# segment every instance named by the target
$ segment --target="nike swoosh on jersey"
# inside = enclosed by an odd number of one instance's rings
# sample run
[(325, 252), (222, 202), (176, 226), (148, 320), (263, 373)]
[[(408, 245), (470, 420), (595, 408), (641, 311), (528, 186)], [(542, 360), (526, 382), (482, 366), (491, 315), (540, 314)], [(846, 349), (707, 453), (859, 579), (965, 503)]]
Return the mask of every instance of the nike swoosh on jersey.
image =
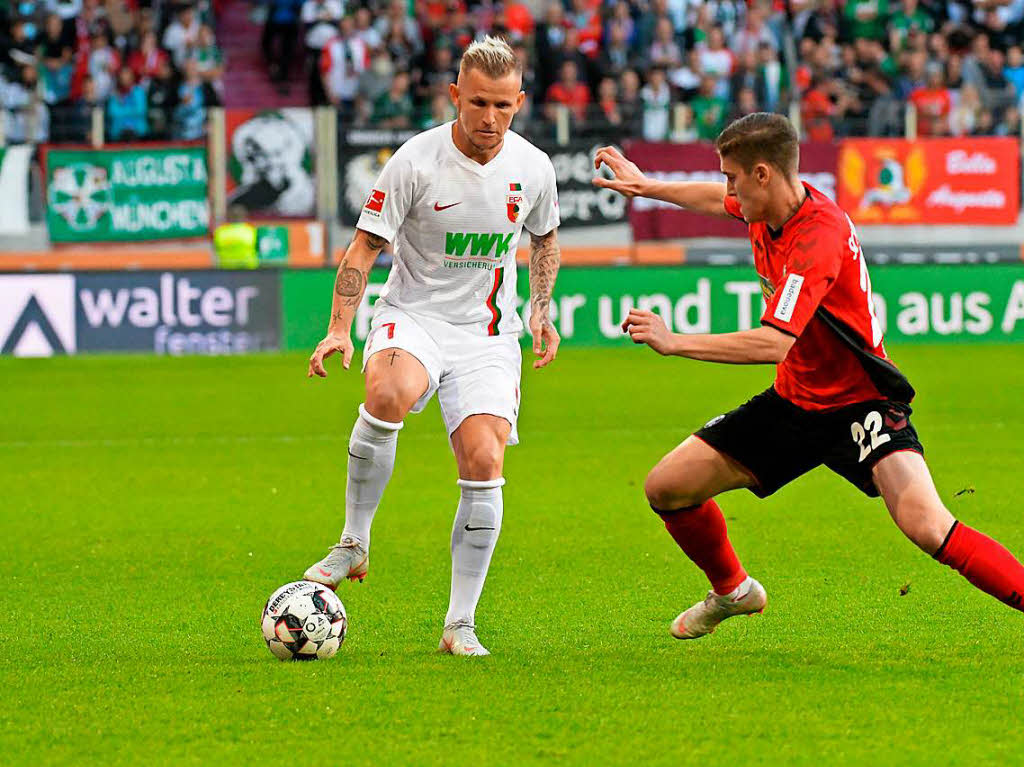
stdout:
[(461, 204), (461, 201), (458, 202), (442, 206), (439, 203), (435, 202), (434, 207), (434, 211), (439, 212), (455, 206)]

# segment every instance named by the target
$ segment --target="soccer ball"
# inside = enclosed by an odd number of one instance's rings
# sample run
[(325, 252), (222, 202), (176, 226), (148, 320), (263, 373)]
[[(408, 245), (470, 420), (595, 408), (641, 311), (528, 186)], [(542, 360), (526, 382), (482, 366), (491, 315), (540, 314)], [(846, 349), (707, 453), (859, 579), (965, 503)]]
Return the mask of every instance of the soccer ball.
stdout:
[(271, 652), (280, 660), (313, 660), (330, 658), (335, 654), (346, 636), (348, 622), (344, 606), (335, 593), (323, 585), (308, 581), (298, 581), (281, 586), (268, 599), (262, 615), (262, 633)]

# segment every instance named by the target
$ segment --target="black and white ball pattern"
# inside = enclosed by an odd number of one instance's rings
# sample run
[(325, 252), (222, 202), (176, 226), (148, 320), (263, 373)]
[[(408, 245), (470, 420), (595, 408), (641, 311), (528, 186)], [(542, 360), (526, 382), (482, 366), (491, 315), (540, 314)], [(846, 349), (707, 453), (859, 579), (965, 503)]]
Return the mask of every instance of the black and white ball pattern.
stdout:
[(347, 630), (347, 617), (344, 606), (335, 593), (323, 585), (307, 581), (299, 581), (284, 585), (275, 591), (267, 601), (262, 618), (262, 632), (270, 651), (281, 660), (313, 660), (330, 658), (335, 654), (344, 640)]

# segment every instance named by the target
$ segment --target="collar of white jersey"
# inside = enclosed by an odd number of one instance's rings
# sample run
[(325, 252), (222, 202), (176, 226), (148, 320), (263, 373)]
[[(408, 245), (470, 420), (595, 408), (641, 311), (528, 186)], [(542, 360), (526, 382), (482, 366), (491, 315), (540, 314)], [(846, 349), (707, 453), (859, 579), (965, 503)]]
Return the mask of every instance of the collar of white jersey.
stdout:
[(506, 131), (503, 142), (498, 154), (485, 164), (480, 164), (466, 155), (456, 146), (453, 136), (453, 128), (455, 121), (453, 120), (445, 124), (446, 145), (458, 163), (472, 172), (482, 177), (486, 177), (492, 175), (498, 167), (508, 148), (508, 140), (511, 130)]

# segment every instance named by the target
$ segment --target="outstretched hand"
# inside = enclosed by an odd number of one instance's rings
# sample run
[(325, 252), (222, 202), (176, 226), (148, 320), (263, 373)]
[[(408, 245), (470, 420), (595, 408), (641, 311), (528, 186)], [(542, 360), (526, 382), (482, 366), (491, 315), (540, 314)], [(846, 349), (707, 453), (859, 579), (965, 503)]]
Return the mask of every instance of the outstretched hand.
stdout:
[(654, 312), (632, 308), (622, 324), (622, 330), (630, 335), (632, 342), (639, 344), (646, 344), (660, 354), (665, 355), (672, 353), (674, 334), (669, 331), (663, 319)]
[(635, 163), (628, 160), (614, 147), (602, 147), (596, 152), (594, 162), (595, 171), (599, 171), (602, 165), (606, 165), (615, 177), (610, 179), (599, 176), (595, 176), (592, 180), (593, 185), (602, 188), (608, 188), (620, 193), (627, 197), (643, 196), (644, 188), (648, 180)]
[(341, 353), (343, 368), (348, 370), (354, 353), (354, 346), (348, 333), (341, 335), (330, 334), (320, 341), (309, 359), (307, 377), (318, 376), (324, 378), (328, 377), (324, 363), (325, 359), (335, 353)]

